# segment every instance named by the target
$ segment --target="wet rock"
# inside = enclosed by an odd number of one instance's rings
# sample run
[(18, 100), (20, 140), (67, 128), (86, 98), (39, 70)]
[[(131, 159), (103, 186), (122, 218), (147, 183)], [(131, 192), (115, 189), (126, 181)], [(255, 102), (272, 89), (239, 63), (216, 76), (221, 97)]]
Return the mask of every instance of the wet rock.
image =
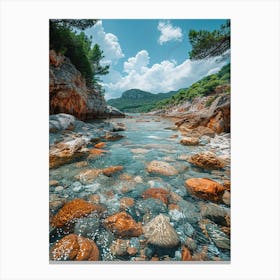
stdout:
[(184, 243), (185, 243), (185, 244), (191, 251), (195, 251), (197, 247), (197, 245), (194, 239), (193, 239), (189, 237), (187, 237)]
[(185, 125), (183, 125), (179, 128), (183, 136), (184, 135), (190, 137), (200, 138), (200, 137), (205, 135), (206, 136), (213, 137), (215, 136), (215, 132), (211, 129), (207, 127), (203, 126), (199, 126), (193, 129), (185, 127)]
[(182, 249), (182, 261), (191, 261), (192, 259), (191, 253), (189, 249), (185, 246), (183, 244)]
[(85, 200), (77, 198), (64, 204), (64, 205), (54, 217), (51, 223), (52, 227), (61, 227), (68, 223), (72, 220), (76, 218), (79, 218), (87, 215), (94, 211), (99, 211), (101, 206), (97, 206), (85, 201)]
[(129, 197), (124, 197), (120, 199), (120, 210), (126, 210), (128, 208), (132, 207), (134, 204), (134, 199)]
[(112, 106), (107, 105), (105, 113), (107, 114), (105, 115), (108, 115), (112, 117), (125, 117), (125, 114), (116, 108)]
[(111, 243), (112, 243), (114, 239), (114, 234), (109, 231), (105, 230), (104, 228), (100, 228), (100, 229), (97, 236), (96, 237), (96, 244), (101, 248), (109, 248)]
[(78, 138), (70, 141), (62, 142), (61, 142), (51, 146), (49, 152), (49, 167), (52, 168), (56, 168), (67, 163), (69, 163), (77, 159), (82, 158), (88, 155), (89, 153), (88, 149), (85, 147), (86, 143), (85, 140), (81, 139), (82, 138)]
[(185, 185), (189, 193), (199, 198), (210, 200), (216, 202), (220, 201), (225, 190), (223, 186), (220, 184), (212, 180), (204, 178), (194, 178), (186, 180)]
[(216, 156), (214, 153), (210, 152), (202, 152), (198, 154), (195, 154), (189, 157), (188, 160), (190, 163), (201, 168), (210, 169), (219, 169), (224, 167), (225, 165), (224, 161)]
[(123, 173), (119, 175), (119, 179), (122, 180), (129, 181), (133, 179), (133, 178), (130, 174), (124, 173)]
[(124, 137), (124, 136), (119, 134), (115, 132), (106, 132), (104, 136), (103, 135), (104, 139), (105, 139), (109, 141), (113, 141), (118, 140)]
[(87, 201), (93, 204), (100, 204), (100, 196), (97, 194), (91, 194), (93, 195), (89, 195), (87, 200), (89, 200)]
[(230, 181), (226, 180), (223, 182), (223, 187), (224, 185), (225, 189), (229, 191), (230, 189), (231, 184)]
[(101, 149), (105, 147), (106, 145), (106, 143), (104, 142), (100, 142), (94, 145), (94, 147), (98, 149)]
[(79, 180), (83, 183), (90, 183), (94, 181), (102, 172), (102, 170), (100, 169), (88, 169), (80, 172), (75, 178)]
[(222, 199), (223, 201), (226, 205), (230, 205), (230, 192), (226, 190), (223, 195)]
[(62, 114), (50, 115), (49, 118), (49, 129), (50, 133), (55, 133), (62, 130), (71, 130), (75, 127), (74, 126), (76, 119), (74, 116), (68, 114), (60, 113)]
[(124, 123), (111, 123), (113, 127), (112, 130), (114, 132), (121, 131), (125, 131), (126, 129), (126, 127)]
[(210, 237), (217, 247), (224, 249), (230, 249), (230, 240), (226, 234), (219, 229), (219, 227), (213, 224), (206, 224), (206, 229)]
[(105, 155), (103, 154), (107, 151), (105, 150), (103, 150), (94, 148), (90, 150), (89, 149), (89, 154), (88, 159), (91, 159), (98, 158), (103, 155)]
[(171, 176), (179, 174), (178, 173), (178, 171), (172, 166), (169, 163), (161, 161), (159, 161), (155, 160), (147, 164), (147, 171), (150, 173), (155, 173), (167, 176)]
[(180, 209), (178, 205), (174, 204), (169, 204), (168, 206), (168, 210), (179, 210)]
[(161, 188), (151, 188), (149, 189), (148, 189), (144, 192), (143, 192), (142, 196), (144, 199), (151, 198), (160, 199), (163, 203), (168, 204), (169, 191), (166, 190)]
[[(172, 222), (176, 222), (178, 223), (180, 221), (185, 219), (186, 218), (184, 214), (180, 211), (179, 210), (179, 209), (172, 209), (174, 210), (169, 210), (169, 212), (168, 213), (170, 218)], [(179, 208), (179, 206), (177, 207)]]
[(165, 213), (167, 212), (167, 208), (165, 204), (160, 200), (158, 199), (149, 198), (144, 200), (141, 199), (137, 200), (135, 204), (135, 208), (136, 212), (139, 212), (139, 214), (151, 213), (154, 215), (157, 215), (161, 213)]
[(172, 191), (171, 191), (169, 195), (169, 203), (176, 204), (183, 199), (181, 196), (176, 193)]
[(186, 243), (187, 238), (192, 237), (195, 232), (195, 231), (192, 225), (189, 223), (185, 221), (182, 223), (177, 227), (176, 226), (176, 231), (178, 235), (180, 240), (182, 244)]
[(138, 236), (142, 234), (142, 227), (141, 223), (136, 223), (136, 222), (130, 215), (125, 212), (120, 212), (111, 216), (110, 216), (104, 220), (104, 226), (112, 232), (117, 236), (122, 237), (129, 237)]
[(207, 261), (208, 259), (207, 255), (208, 249), (208, 247), (207, 246), (203, 246), (200, 251), (193, 254), (192, 257), (192, 261)]
[(50, 255), (51, 260), (60, 261), (74, 260), (77, 261), (99, 261), (99, 251), (94, 241), (74, 234), (69, 234), (60, 240), (53, 246), (51, 250)]
[(194, 137), (185, 137), (181, 139), (180, 142), (183, 145), (191, 146), (198, 145), (199, 143), (199, 139)]
[(189, 201), (185, 200), (182, 200), (178, 202), (178, 206), (180, 207), (180, 211), (183, 213), (186, 218), (187, 221), (191, 223), (195, 223), (199, 220), (201, 219), (201, 215), (198, 207), (193, 203)]
[(135, 247), (128, 247), (127, 249), (127, 253), (131, 256), (136, 255), (138, 251), (137, 250)]
[(86, 217), (78, 219), (75, 224), (74, 231), (75, 234), (80, 235), (87, 238), (94, 240), (94, 239), (98, 233), (99, 228), (100, 224), (99, 217), (96, 213), (91, 213), (93, 214), (90, 214)]
[(56, 186), (60, 183), (56, 180), (50, 180), (49, 182), (49, 186), (52, 187), (52, 186)]
[(88, 166), (88, 162), (86, 161), (79, 161), (81, 162), (77, 162), (75, 165), (75, 167), (80, 168)]
[(205, 135), (204, 135), (200, 137), (199, 140), (199, 144), (202, 145), (206, 145), (210, 143), (211, 138), (209, 136)]
[(122, 171), (123, 170), (123, 166), (113, 166), (106, 168), (102, 170), (102, 173), (107, 176), (109, 177), (113, 175), (115, 173), (119, 171)]
[(65, 189), (61, 186), (57, 186), (57, 188), (56, 186), (54, 190), (57, 192), (60, 192), (64, 190)]
[(212, 203), (209, 203), (201, 205), (201, 213), (203, 217), (211, 220), (220, 225), (227, 226), (228, 226), (227, 216), (229, 215), (229, 209), (227, 209), (219, 205)]
[(144, 234), (150, 244), (161, 247), (166, 248), (171, 248), (177, 246), (180, 241), (178, 236), (176, 232), (169, 222), (169, 218), (168, 217), (161, 214), (157, 216), (143, 227)]
[(129, 245), (129, 240), (121, 239), (117, 239), (113, 241), (110, 247), (110, 249), (113, 255), (122, 256), (126, 255)]

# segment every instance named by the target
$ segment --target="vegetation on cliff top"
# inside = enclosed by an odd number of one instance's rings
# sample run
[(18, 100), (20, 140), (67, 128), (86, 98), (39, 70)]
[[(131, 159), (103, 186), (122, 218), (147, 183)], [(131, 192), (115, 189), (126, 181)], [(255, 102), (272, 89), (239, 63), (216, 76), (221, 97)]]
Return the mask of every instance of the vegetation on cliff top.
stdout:
[[(206, 96), (214, 92), (215, 88), (223, 85), (230, 84), (230, 64), (225, 65), (218, 73), (207, 76), (198, 81), (190, 86), (189, 88), (181, 90), (170, 98), (157, 103), (154, 109), (162, 109), (171, 106), (179, 104), (185, 101), (192, 101), (195, 97), (202, 96)], [(208, 104), (209, 106), (212, 104)]]
[(109, 65), (101, 66), (100, 63), (101, 59), (104, 58), (103, 52), (97, 44), (92, 47), (91, 39), (86, 36), (84, 32), (78, 34), (73, 30), (83, 30), (92, 26), (98, 21), (96, 20), (79, 20), (57, 19), (51, 19), (50, 22), (50, 30), (49, 28), (50, 36), (50, 49), (53, 49), (63, 54), (71, 60), (75, 67), (79, 70), (86, 81), (87, 85), (99, 90), (100, 92), (101, 88), (99, 81), (99, 76), (102, 75), (108, 74), (109, 70)]

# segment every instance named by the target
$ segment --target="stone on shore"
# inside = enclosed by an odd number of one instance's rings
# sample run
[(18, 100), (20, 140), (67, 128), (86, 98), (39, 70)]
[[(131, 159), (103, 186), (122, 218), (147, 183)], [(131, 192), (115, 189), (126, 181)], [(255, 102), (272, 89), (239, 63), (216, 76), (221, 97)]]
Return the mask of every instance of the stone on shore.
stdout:
[(180, 142), (182, 145), (193, 146), (198, 145), (199, 143), (199, 138), (191, 137), (185, 137), (183, 138), (182, 138)]
[(224, 167), (225, 165), (224, 161), (215, 155), (214, 153), (207, 151), (208, 152), (203, 152), (196, 154), (193, 155), (188, 158), (188, 162), (189, 162), (192, 164), (201, 168), (208, 169), (219, 169)]

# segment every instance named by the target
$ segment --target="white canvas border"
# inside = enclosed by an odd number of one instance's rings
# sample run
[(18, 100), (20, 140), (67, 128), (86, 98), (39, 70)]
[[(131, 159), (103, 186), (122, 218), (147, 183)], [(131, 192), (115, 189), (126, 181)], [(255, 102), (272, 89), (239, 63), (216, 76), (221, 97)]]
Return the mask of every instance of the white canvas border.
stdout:
[[(279, 1), (105, 1), (7, 1), (1, 1), (1, 176), (1, 279), (159, 279), (279, 279), (279, 164)], [(144, 265), (50, 265), (48, 261), (48, 36), (48, 18), (230, 18), (232, 22), (232, 249), (231, 264)]]

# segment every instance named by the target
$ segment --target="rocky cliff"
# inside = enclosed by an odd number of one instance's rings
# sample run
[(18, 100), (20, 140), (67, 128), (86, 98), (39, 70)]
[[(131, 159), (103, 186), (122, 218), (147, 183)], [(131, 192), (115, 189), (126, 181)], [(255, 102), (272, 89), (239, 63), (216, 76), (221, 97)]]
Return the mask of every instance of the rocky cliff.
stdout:
[(182, 130), (194, 129), (200, 126), (204, 126), (211, 129), (218, 134), (224, 132), (230, 132), (230, 94), (225, 92), (229, 91), (229, 87), (230, 86), (226, 85), (222, 87), (217, 87), (212, 95), (204, 97), (197, 97), (192, 101), (187, 101), (179, 105), (176, 105), (166, 109), (153, 112), (153, 114), (160, 115), (166, 117), (171, 117), (179, 119), (175, 124)]
[(85, 80), (68, 58), (55, 52), (54, 50), (50, 50), (49, 59), (49, 88), (50, 98), (49, 105), (50, 114), (66, 113), (73, 115), (79, 119), (82, 120), (111, 116), (125, 116), (119, 111), (113, 110), (112, 114), (112, 108), (107, 108), (106, 102), (102, 94), (87, 86)]

